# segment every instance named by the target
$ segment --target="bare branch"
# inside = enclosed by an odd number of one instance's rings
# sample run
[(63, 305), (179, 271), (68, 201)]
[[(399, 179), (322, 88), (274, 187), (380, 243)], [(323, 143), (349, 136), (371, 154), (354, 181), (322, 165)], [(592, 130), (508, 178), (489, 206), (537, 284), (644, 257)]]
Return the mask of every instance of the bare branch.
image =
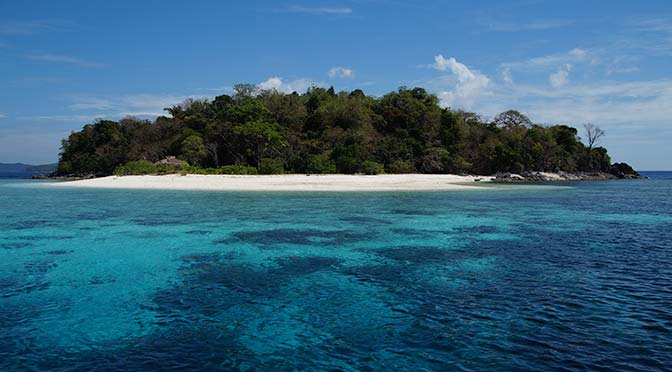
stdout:
[(598, 126), (591, 123), (586, 123), (588, 124), (584, 124), (584, 128), (586, 135), (588, 143), (588, 150), (590, 151), (593, 147), (593, 146), (599, 142), (600, 138), (604, 136), (605, 132)]

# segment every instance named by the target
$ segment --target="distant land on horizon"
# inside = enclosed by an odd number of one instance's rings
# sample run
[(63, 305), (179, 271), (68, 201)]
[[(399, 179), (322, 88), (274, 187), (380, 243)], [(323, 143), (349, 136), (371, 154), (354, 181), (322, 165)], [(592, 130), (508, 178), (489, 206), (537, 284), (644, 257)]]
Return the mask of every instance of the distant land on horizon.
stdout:
[(46, 164), (36, 165), (21, 163), (0, 163), (0, 177), (23, 177), (30, 176), (34, 174), (49, 174), (53, 173), (56, 169), (57, 163)]

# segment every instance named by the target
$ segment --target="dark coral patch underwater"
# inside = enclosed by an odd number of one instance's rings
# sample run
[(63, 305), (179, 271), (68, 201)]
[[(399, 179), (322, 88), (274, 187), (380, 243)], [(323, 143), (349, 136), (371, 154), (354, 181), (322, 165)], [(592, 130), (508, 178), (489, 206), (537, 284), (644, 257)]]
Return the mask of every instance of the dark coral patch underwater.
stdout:
[(232, 234), (235, 238), (246, 243), (264, 246), (273, 246), (278, 244), (307, 245), (319, 244), (326, 245), (339, 246), (365, 240), (372, 236), (369, 234), (344, 230), (334, 231), (328, 230), (306, 229), (272, 229), (274, 230), (251, 231), (243, 231)]

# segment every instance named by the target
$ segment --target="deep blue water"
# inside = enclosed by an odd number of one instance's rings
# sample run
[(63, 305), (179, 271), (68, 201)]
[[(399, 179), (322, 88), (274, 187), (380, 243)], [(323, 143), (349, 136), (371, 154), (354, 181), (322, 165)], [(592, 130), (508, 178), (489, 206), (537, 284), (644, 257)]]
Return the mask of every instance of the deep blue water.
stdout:
[(71, 189), (49, 188), (39, 181), (0, 180), (0, 370), (80, 371), (85, 370), (471, 370), (476, 371), (559, 370), (659, 371), (672, 369), (672, 175), (665, 172), (644, 180), (567, 183), (560, 186), (493, 186), (483, 190), (446, 192), (342, 193), (189, 192)]

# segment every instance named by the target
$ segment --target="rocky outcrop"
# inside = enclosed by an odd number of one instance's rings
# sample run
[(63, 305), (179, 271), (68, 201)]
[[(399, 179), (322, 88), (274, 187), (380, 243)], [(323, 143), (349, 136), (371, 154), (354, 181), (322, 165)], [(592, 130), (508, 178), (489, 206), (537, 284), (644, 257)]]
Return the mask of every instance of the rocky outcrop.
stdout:
[(612, 175), (600, 172), (596, 173), (575, 173), (559, 172), (555, 173), (545, 172), (523, 172), (522, 174), (500, 173), (495, 176), (494, 182), (546, 182), (569, 181), (596, 180), (604, 180), (614, 178)]
[(634, 179), (645, 178), (635, 171), (632, 167), (625, 163), (617, 163), (612, 165), (610, 172), (586, 172), (570, 173), (561, 171), (559, 172), (524, 172), (520, 174), (512, 173), (499, 173), (495, 175), (494, 182), (501, 182), (505, 183), (518, 182), (544, 182), (567, 181), (605, 180), (612, 179)]
[(92, 174), (77, 176), (79, 175), (69, 175), (57, 176), (54, 174), (50, 174), (52, 175), (34, 175), (30, 178), (35, 179), (46, 180), (44, 179), (53, 180), (73, 181), (80, 180), (91, 179), (96, 178), (96, 176)]
[(623, 179), (634, 179), (643, 178), (639, 173), (632, 168), (629, 164), (625, 163), (615, 163), (611, 165), (610, 174), (618, 178)]

